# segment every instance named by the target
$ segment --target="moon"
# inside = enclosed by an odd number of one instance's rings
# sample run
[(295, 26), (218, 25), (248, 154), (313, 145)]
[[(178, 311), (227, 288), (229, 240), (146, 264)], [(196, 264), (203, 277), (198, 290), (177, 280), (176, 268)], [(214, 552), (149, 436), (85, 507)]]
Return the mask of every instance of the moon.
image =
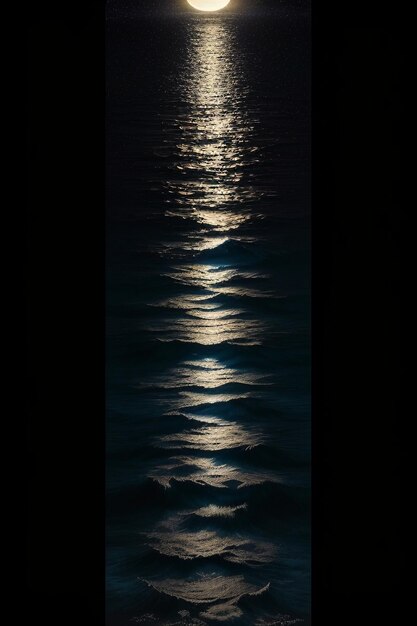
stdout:
[(201, 11), (211, 11), (209, 12), (217, 11), (224, 8), (229, 4), (230, 0), (187, 0), (192, 7)]

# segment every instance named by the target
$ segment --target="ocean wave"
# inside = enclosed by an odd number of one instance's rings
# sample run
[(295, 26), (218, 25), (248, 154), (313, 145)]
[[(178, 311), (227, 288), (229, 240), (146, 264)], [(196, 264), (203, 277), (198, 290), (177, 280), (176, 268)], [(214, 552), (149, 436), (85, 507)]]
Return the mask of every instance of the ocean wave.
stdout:
[(243, 502), (243, 504), (235, 506), (221, 506), (213, 504), (208, 505), (192, 511), (192, 514), (204, 518), (234, 518), (237, 512), (247, 510), (247, 504)]
[[(200, 248), (196, 247), (192, 248), (196, 249), (200, 252), (200, 256), (208, 258), (212, 257), (215, 258), (220, 255), (227, 257), (231, 257), (242, 262), (244, 259), (251, 260), (257, 256), (255, 250), (246, 244), (253, 244), (259, 241), (259, 238), (251, 237), (232, 237), (224, 237), (222, 241), (221, 238), (217, 238), (216, 243), (218, 245), (208, 245)], [(207, 237), (204, 239), (206, 240), (213, 239)]]
[(139, 617), (133, 617), (130, 621), (135, 624), (140, 624), (144, 626), (207, 626), (207, 622), (204, 622), (198, 618), (190, 615), (189, 611), (183, 610), (178, 611), (179, 620), (174, 618), (174, 621), (163, 619), (158, 616), (151, 614), (146, 614)]
[(162, 533), (175, 533), (184, 531), (187, 524), (192, 518), (204, 520), (210, 519), (227, 520), (233, 519), (238, 511), (247, 511), (247, 504), (243, 503), (235, 506), (224, 506), (211, 504), (194, 509), (187, 509), (175, 512), (174, 514), (160, 521), (157, 526), (157, 532)]
[[(251, 388), (251, 391), (243, 390), (237, 393), (219, 393), (217, 388), (214, 393), (193, 391), (179, 391), (177, 396), (168, 400), (169, 404), (166, 414), (174, 415), (175, 414), (186, 416), (189, 420), (193, 419), (202, 422), (206, 422), (213, 425), (217, 422), (218, 425), (230, 425), (236, 422), (236, 418), (239, 413), (240, 420), (243, 419), (247, 411), (259, 404), (262, 401), (266, 401), (268, 397), (266, 393), (260, 389)], [(226, 420), (226, 417), (231, 418)]]
[(210, 620), (221, 621), (228, 621), (242, 616), (243, 612), (237, 604), (241, 598), (246, 596), (250, 597), (259, 596), (269, 590), (270, 585), (269, 583), (261, 588), (252, 592), (244, 593), (238, 597), (227, 602), (216, 604), (201, 612), (200, 616)]
[(193, 208), (191, 212), (188, 202), (185, 208), (178, 207), (174, 210), (167, 210), (164, 214), (168, 217), (179, 218), (190, 223), (191, 226), (197, 223), (203, 226), (209, 226), (213, 232), (221, 233), (236, 230), (242, 226), (246, 222), (253, 221), (257, 217), (248, 212), (241, 211), (239, 212), (231, 210), (216, 210), (217, 206), (206, 208)]
[(205, 358), (198, 360), (190, 361), (190, 360), (182, 362), (178, 366), (167, 371), (165, 375), (156, 378), (149, 382), (145, 382), (141, 383), (140, 387), (151, 387), (168, 389), (172, 388), (179, 389), (186, 387), (199, 387), (205, 389), (214, 389), (228, 385), (261, 386), (267, 386), (271, 384), (264, 375), (240, 370), (225, 366), (221, 361), (213, 358)]
[(237, 604), (233, 600), (228, 602), (214, 605), (201, 613), (201, 616), (210, 620), (213, 620), (223, 622), (236, 619), (242, 616), (243, 612)]
[(188, 420), (193, 421), (200, 423), (216, 425), (221, 426), (226, 426), (230, 424), (230, 422), (216, 416), (208, 415), (200, 415), (184, 412), (171, 411), (166, 414), (168, 415), (177, 416), (181, 416)]
[(273, 617), (263, 617), (256, 620), (254, 626), (294, 626), (298, 624), (303, 624), (304, 620), (287, 615), (278, 615)]
[(254, 432), (243, 428), (236, 423), (230, 423), (226, 425), (215, 424), (203, 426), (199, 428), (178, 433), (159, 436), (156, 440), (158, 446), (168, 449), (182, 449), (199, 450), (213, 452), (223, 450), (238, 448), (243, 448), (249, 450), (265, 442), (265, 438), (261, 432)]
[(255, 394), (253, 391), (236, 394), (215, 394), (201, 393), (189, 391), (181, 391), (179, 394), (180, 397), (177, 402), (177, 406), (184, 409), (193, 408), (200, 406), (222, 404), (245, 399), (259, 397), (259, 394)]
[(259, 471), (247, 471), (241, 470), (233, 466), (225, 464), (217, 464), (214, 459), (208, 458), (198, 458), (182, 456), (173, 458), (167, 463), (154, 468), (148, 475), (150, 479), (158, 483), (165, 488), (170, 488), (173, 482), (190, 482), (197, 485), (225, 489), (235, 486), (238, 489), (245, 487), (250, 487), (266, 483), (276, 483), (280, 482), (279, 477), (271, 473)]
[[(258, 587), (251, 583), (248, 583), (242, 575), (232, 576), (211, 575), (207, 576), (202, 576), (196, 579), (185, 579), (141, 580), (158, 592), (194, 605), (208, 605), (212, 604), (220, 607), (224, 602), (236, 604), (242, 598), (246, 596), (258, 596), (266, 592), (269, 588), (269, 583), (262, 587)], [(204, 617), (203, 612), (200, 616)]]
[(281, 299), (282, 296), (278, 296), (274, 291), (270, 290), (264, 290), (246, 287), (244, 286), (216, 286), (216, 292), (221, 295), (226, 296), (237, 298), (250, 298), (259, 299), (263, 298), (268, 299)]
[(261, 565), (272, 561), (276, 554), (276, 549), (272, 544), (244, 537), (223, 536), (214, 531), (204, 530), (196, 532), (171, 532), (173, 531), (147, 533), (148, 545), (161, 554), (171, 557), (176, 557), (183, 560), (205, 559), (215, 557), (220, 557), (229, 562), (244, 565)]
[(218, 345), (227, 342), (239, 342), (249, 345), (255, 345), (261, 343), (262, 332), (265, 330), (264, 323), (256, 319), (243, 319), (234, 317), (220, 320), (215, 318), (209, 319), (181, 318), (174, 320), (164, 320), (159, 324), (150, 324), (144, 330), (156, 334), (159, 341), (166, 342), (178, 341), (208, 346)]
[(203, 332), (197, 335), (188, 335), (180, 337), (173, 337), (169, 338), (161, 337), (156, 337), (156, 341), (162, 344), (179, 344), (205, 346), (227, 346), (254, 347), (263, 345), (261, 341), (253, 340), (243, 337), (225, 337), (221, 338), (218, 334), (213, 337), (206, 337)]
[(202, 231), (201, 234), (188, 234), (184, 233), (184, 238), (174, 241), (167, 241), (159, 243), (156, 249), (160, 258), (167, 258), (173, 260), (181, 260), (189, 258), (193, 256), (198, 260), (225, 264), (231, 262), (249, 266), (263, 258), (264, 253), (251, 249), (248, 244), (260, 243), (260, 239), (248, 236), (233, 240), (227, 237), (222, 237), (220, 231), (217, 238), (209, 235), (206, 231)]
[(262, 274), (257, 271), (244, 271), (236, 267), (212, 264), (182, 264), (184, 265), (174, 266), (170, 271), (161, 275), (171, 279), (178, 283), (188, 286), (201, 288), (218, 291), (218, 285), (223, 285), (232, 281), (253, 280), (258, 280), (268, 278), (268, 274)]
[(184, 294), (152, 303), (147, 306), (172, 309), (189, 310), (211, 311), (222, 307), (221, 303), (215, 303), (207, 302), (216, 297), (216, 293), (210, 293), (208, 294), (190, 294), (188, 295)]
[(190, 317), (203, 320), (211, 320), (215, 319), (218, 320), (227, 319), (241, 315), (246, 312), (242, 309), (238, 309), (236, 308), (232, 309), (224, 309), (208, 310), (202, 311), (197, 309), (191, 310), (186, 311), (186, 314)]
[(228, 236), (208, 237), (203, 234), (199, 235), (189, 235), (184, 239), (171, 242), (164, 242), (160, 243), (160, 252), (162, 256), (173, 254), (178, 250), (182, 253), (187, 253), (192, 252), (199, 253), (219, 248), (221, 249), (228, 240)]

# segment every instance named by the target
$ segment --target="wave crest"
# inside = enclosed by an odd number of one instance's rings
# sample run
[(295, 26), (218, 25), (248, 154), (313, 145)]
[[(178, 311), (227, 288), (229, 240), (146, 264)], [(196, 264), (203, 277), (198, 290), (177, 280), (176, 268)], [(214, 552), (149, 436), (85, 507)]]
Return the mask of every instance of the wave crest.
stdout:
[(237, 536), (238, 537), (223, 536), (214, 531), (203, 530), (198, 532), (155, 532), (146, 534), (151, 548), (166, 556), (179, 558), (183, 560), (191, 560), (201, 558), (222, 557), (224, 560), (238, 564), (257, 565), (267, 563), (273, 560), (276, 551), (272, 544)]
[(191, 482), (198, 485), (225, 489), (234, 485), (237, 489), (253, 486), (269, 482), (274, 483), (279, 483), (279, 478), (275, 475), (271, 473), (258, 471), (245, 471), (226, 464), (217, 464), (214, 459), (187, 457), (182, 456), (173, 458), (166, 464), (160, 466), (147, 475), (152, 479), (166, 488), (172, 487), (172, 481), (183, 482)]

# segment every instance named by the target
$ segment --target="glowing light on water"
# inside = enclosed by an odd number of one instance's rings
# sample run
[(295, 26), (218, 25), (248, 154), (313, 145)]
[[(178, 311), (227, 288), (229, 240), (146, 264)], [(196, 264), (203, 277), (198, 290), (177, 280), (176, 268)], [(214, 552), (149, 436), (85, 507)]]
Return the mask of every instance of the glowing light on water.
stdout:
[[(172, 195), (171, 207), (167, 213), (172, 216), (191, 219), (200, 224), (211, 228), (215, 232), (229, 232), (237, 229), (252, 217), (247, 205), (260, 195), (249, 185), (244, 183), (244, 167), (256, 159), (251, 139), (253, 128), (246, 114), (243, 104), (246, 94), (242, 68), (234, 46), (233, 35), (228, 26), (220, 21), (205, 21), (190, 25), (188, 56), (179, 83), (182, 96), (189, 106), (189, 112), (179, 123), (181, 138), (176, 147), (178, 158), (176, 165), (180, 178), (168, 182), (168, 190)], [(225, 0), (215, 0), (225, 6)]]
[(266, 483), (277, 483), (281, 482), (278, 476), (272, 473), (255, 470), (251, 471), (242, 469), (226, 464), (216, 463), (215, 459), (209, 458), (186, 456), (172, 457), (166, 464), (161, 465), (150, 472), (149, 477), (162, 486), (166, 488), (172, 487), (174, 483), (190, 482), (194, 484), (206, 487), (208, 486), (221, 489), (251, 487)]
[(189, 560), (201, 558), (210, 558), (216, 556), (222, 557), (227, 561), (240, 564), (257, 565), (267, 563), (273, 560), (275, 556), (275, 549), (270, 543), (252, 540), (242, 537), (223, 536), (214, 531), (205, 530), (194, 532), (174, 532), (170, 531), (163, 532), (155, 532), (147, 534), (149, 545), (158, 552), (167, 556), (174, 557), (184, 560)]

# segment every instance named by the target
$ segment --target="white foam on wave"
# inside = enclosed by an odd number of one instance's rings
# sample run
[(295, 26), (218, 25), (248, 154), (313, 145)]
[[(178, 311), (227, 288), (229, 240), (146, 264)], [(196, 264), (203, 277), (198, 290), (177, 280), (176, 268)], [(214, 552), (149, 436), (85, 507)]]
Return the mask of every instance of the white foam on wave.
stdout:
[(182, 295), (153, 303), (148, 305), (155, 308), (162, 308), (182, 310), (212, 311), (223, 307), (219, 302), (209, 302), (218, 295), (214, 292), (206, 294)]
[(272, 544), (240, 536), (223, 536), (214, 531), (204, 530), (196, 532), (172, 531), (147, 533), (148, 545), (161, 554), (171, 557), (176, 557), (183, 560), (192, 560), (200, 558), (222, 557), (226, 561), (238, 564), (253, 565), (260, 565), (270, 562), (275, 558), (276, 550)]
[(157, 334), (156, 340), (166, 343), (169, 342), (193, 343), (206, 346), (219, 345), (223, 343), (238, 343), (246, 345), (260, 345), (262, 336), (265, 329), (265, 324), (257, 319), (250, 320), (233, 317), (222, 319), (215, 316), (209, 319), (183, 318), (175, 320), (168, 319), (164, 320), (159, 324), (151, 324), (145, 328), (149, 332)]
[(194, 515), (205, 518), (213, 518), (217, 517), (226, 518), (234, 518), (236, 513), (236, 512), (246, 510), (248, 504), (244, 503), (241, 505), (233, 506), (221, 506), (213, 504), (197, 509), (193, 512)]
[(256, 271), (243, 271), (237, 267), (233, 267), (229, 265), (186, 264), (172, 267), (171, 271), (163, 274), (162, 275), (171, 279), (178, 283), (189, 286), (202, 288), (210, 290), (214, 289), (220, 291), (217, 286), (226, 284), (232, 281), (243, 280), (257, 280), (269, 278), (266, 274), (262, 274)]
[(241, 370), (229, 367), (217, 360), (209, 358), (192, 361), (185, 361), (149, 382), (143, 382), (138, 386), (143, 387), (170, 389), (192, 388), (215, 389), (227, 385), (242, 385), (250, 387), (259, 386), (264, 387), (272, 384), (266, 378), (264, 374)]
[(269, 589), (269, 583), (263, 587), (258, 587), (246, 581), (242, 575), (232, 576), (210, 575), (208, 576), (201, 576), (195, 579), (174, 579), (152, 580), (142, 580), (148, 585), (160, 593), (176, 598), (195, 605), (201, 604), (207, 605), (231, 601), (236, 604), (242, 597), (260, 595)]
[(212, 452), (230, 449), (242, 448), (248, 450), (255, 448), (265, 442), (264, 436), (259, 432), (253, 432), (244, 428), (238, 424), (233, 422), (226, 425), (205, 425), (195, 429), (190, 430), (158, 437), (156, 441), (158, 446), (167, 449), (182, 449), (199, 450)]
[(203, 405), (207, 405), (230, 402), (243, 399), (256, 397), (253, 391), (234, 394), (229, 394), (225, 393), (221, 394), (210, 394), (187, 391), (180, 391), (180, 398), (178, 401), (178, 408), (184, 408), (184, 409)]
[(210, 620), (224, 622), (235, 619), (241, 617), (243, 613), (239, 606), (233, 601), (217, 604), (210, 607), (206, 610), (201, 612), (200, 616)]
[(270, 585), (269, 582), (266, 586), (252, 592), (242, 594), (242, 595), (227, 602), (215, 604), (200, 613), (200, 616), (210, 620), (224, 622), (240, 617), (244, 614), (238, 605), (239, 600), (246, 595), (249, 596), (258, 596), (269, 590)]
[(204, 320), (211, 320), (213, 319), (218, 320), (225, 319), (241, 315), (245, 312), (243, 309), (233, 309), (211, 310), (207, 310), (203, 311), (196, 309), (198, 310), (191, 310), (187, 311), (187, 315), (190, 317), (196, 318)]
[(233, 297), (260, 298), (271, 299), (281, 299), (281, 296), (278, 296), (274, 291), (268, 290), (263, 290), (252, 288), (245, 287), (241, 286), (216, 286), (217, 293), (223, 295)]
[(222, 426), (227, 426), (230, 422), (216, 416), (208, 415), (199, 415), (186, 412), (177, 413), (176, 411), (173, 411), (166, 414), (169, 415), (181, 415), (187, 419), (191, 421), (195, 421), (195, 422), (213, 425)]
[(280, 478), (275, 474), (259, 471), (248, 471), (226, 464), (218, 464), (213, 458), (198, 458), (183, 456), (171, 458), (167, 463), (157, 467), (148, 474), (149, 478), (157, 482), (165, 488), (170, 488), (173, 481), (182, 482), (190, 482), (197, 485), (226, 489), (234, 486), (238, 489), (263, 484), (268, 482), (272, 483), (276, 483), (280, 482)]
[(179, 511), (172, 515), (160, 521), (157, 526), (158, 532), (168, 532), (175, 533), (184, 530), (184, 523), (192, 516), (194, 516), (206, 519), (211, 518), (219, 518), (230, 519), (234, 518), (237, 512), (247, 510), (247, 503), (242, 503), (244, 504), (233, 506), (223, 506), (212, 504), (196, 509), (194, 509)]

